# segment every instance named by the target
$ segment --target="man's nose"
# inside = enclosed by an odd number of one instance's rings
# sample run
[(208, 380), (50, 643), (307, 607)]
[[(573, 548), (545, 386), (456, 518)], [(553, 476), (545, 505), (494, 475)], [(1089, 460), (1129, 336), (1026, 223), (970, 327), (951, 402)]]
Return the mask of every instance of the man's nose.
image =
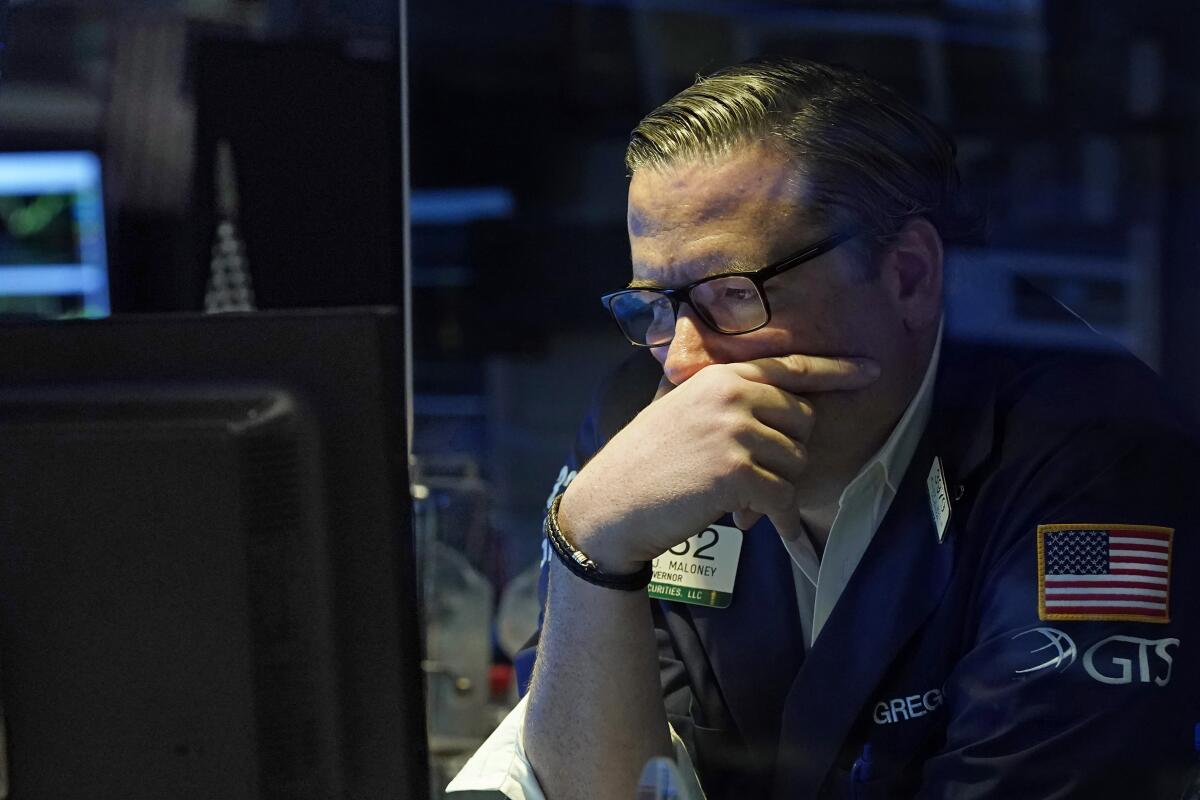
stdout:
[(713, 331), (697, 318), (694, 311), (687, 304), (681, 304), (675, 324), (673, 340), (664, 348), (656, 349), (655, 354), (662, 364), (665, 377), (677, 387), (705, 366), (729, 360), (722, 353), (719, 340), (725, 337)]

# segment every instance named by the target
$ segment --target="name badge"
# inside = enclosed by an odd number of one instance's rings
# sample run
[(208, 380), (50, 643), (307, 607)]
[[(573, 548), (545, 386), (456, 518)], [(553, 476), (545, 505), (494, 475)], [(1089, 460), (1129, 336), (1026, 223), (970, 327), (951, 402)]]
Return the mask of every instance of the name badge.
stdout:
[(939, 544), (944, 542), (952, 511), (948, 486), (941, 458), (935, 457), (927, 478), (927, 484), (931, 513)]
[(653, 560), (653, 576), (648, 588), (649, 596), (660, 599), (718, 608), (728, 607), (731, 603), (744, 532), (734, 526), (711, 525)]

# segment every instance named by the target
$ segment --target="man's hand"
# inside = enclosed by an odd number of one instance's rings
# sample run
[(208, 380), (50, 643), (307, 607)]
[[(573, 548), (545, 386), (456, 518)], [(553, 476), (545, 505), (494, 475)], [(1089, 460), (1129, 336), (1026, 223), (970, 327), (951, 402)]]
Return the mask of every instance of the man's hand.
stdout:
[(663, 392), (591, 460), (568, 487), (560, 507), (560, 524), (578, 546), (607, 571), (630, 572), (688, 538), (725, 513), (736, 513), (739, 523), (767, 514), (783, 536), (793, 539), (802, 533), (795, 487), (807, 464), (806, 445), (814, 424), (813, 409), (803, 394), (862, 389), (878, 378), (878, 365), (871, 360), (793, 355), (705, 367), (676, 389)]

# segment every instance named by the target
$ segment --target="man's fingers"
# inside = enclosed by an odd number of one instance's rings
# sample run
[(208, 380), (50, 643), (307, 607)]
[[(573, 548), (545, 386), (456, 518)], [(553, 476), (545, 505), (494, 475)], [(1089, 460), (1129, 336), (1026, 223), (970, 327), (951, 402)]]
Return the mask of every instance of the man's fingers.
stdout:
[(831, 357), (792, 354), (783, 356), (763, 358), (735, 364), (738, 374), (747, 379), (769, 384), (794, 394), (814, 392), (861, 389), (871, 384), (879, 377), (880, 369), (877, 362), (869, 358)]
[[(797, 510), (771, 514), (769, 518), (781, 537), (787, 541), (796, 541), (806, 534), (806, 530)], [(747, 509), (740, 511), (734, 512), (732, 516), (735, 526), (744, 531), (750, 530), (764, 515)]]
[(808, 440), (814, 424), (814, 409), (810, 402), (788, 392), (780, 391), (772, 391), (768, 389), (763, 393), (764, 397), (754, 405), (752, 410), (756, 419), (763, 424), (797, 441), (803, 442)]
[(753, 527), (763, 515), (760, 513), (747, 509), (733, 512), (732, 516), (735, 526), (744, 531), (746, 531)]
[(808, 453), (805, 444), (763, 424), (753, 434), (754, 438), (749, 447), (755, 464), (761, 468), (794, 486), (803, 479), (803, 475), (808, 463)]

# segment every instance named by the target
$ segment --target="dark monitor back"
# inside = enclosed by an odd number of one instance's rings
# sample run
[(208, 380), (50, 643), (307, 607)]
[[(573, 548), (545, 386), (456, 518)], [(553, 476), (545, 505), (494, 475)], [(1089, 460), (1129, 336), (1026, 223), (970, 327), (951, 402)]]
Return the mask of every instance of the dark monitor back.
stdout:
[(0, 671), (11, 800), (88, 797), (159, 798), (425, 798), (428, 785), (415, 575), (400, 386), (395, 368), (396, 318), (384, 310), (119, 318), (108, 321), (0, 326), (0, 479)]

